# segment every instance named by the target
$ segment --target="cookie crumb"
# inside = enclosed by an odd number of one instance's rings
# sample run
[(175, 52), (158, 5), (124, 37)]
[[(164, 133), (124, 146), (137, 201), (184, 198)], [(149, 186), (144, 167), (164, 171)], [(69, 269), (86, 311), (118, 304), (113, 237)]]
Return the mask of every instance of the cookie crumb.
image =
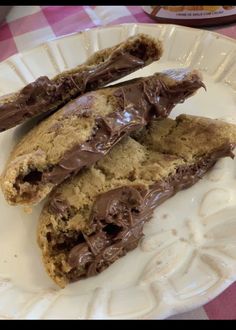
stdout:
[(27, 214), (32, 214), (32, 207), (26, 206), (24, 208), (23, 206), (23, 211)]
[(177, 230), (176, 229), (172, 229), (171, 231), (174, 236), (178, 235), (177, 234)]

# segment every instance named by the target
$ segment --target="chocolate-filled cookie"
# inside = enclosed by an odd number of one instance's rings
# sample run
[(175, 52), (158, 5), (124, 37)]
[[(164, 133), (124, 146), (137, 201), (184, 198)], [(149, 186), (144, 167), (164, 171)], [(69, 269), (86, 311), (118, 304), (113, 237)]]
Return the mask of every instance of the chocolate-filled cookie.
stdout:
[(70, 176), (76, 174), (84, 167), (90, 166), (101, 158), (124, 136), (144, 126), (154, 118), (167, 117), (175, 105), (195, 93), (203, 84), (198, 73), (184, 69), (168, 70), (162, 73), (157, 73), (148, 77), (136, 79), (92, 92), (87, 93), (70, 102), (30, 131), (16, 146), (11, 155), (1, 179), (1, 186), (6, 199), (10, 204), (35, 205), (41, 200), (57, 185)]
[(236, 144), (236, 126), (216, 120), (200, 117), (181, 115), (174, 120), (166, 119), (153, 121), (131, 137), (126, 137), (118, 144), (102, 159), (89, 169), (85, 169), (75, 177), (68, 180), (53, 191), (41, 214), (38, 232), (38, 241), (42, 251), (44, 264), (49, 275), (58, 285), (62, 287), (71, 282), (100, 273), (119, 258), (137, 246), (143, 234), (143, 228), (146, 222), (151, 218), (154, 208), (181, 190), (190, 187), (200, 179), (216, 162), (219, 158), (229, 156), (233, 158), (232, 150)]
[(59, 108), (72, 99), (89, 91), (94, 90), (125, 76), (153, 62), (161, 57), (163, 50), (161, 41), (144, 34), (138, 34), (115, 46), (94, 53), (85, 63), (67, 71), (62, 72), (52, 79), (50, 79), (46, 76), (42, 76), (26, 86), (19, 92), (4, 96), (0, 98), (0, 132), (4, 131), (40, 114), (44, 113), (48, 114)]

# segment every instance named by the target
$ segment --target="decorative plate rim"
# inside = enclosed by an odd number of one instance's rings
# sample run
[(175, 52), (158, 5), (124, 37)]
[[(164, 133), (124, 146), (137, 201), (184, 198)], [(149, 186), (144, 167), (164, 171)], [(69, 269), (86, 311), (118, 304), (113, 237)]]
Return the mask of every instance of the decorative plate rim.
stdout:
[(144, 26), (156, 28), (156, 27), (169, 26), (175, 28), (179, 28), (188, 30), (193, 31), (199, 30), (200, 31), (204, 31), (214, 35), (218, 37), (220, 37), (220, 39), (226, 39), (236, 44), (236, 39), (230, 37), (219, 33), (219, 32), (208, 30), (206, 30), (199, 28), (190, 27), (182, 25), (172, 24), (150, 23), (122, 23), (120, 24), (106, 24), (106, 25), (89, 28), (85, 28), (84, 30), (73, 32), (68, 34), (64, 34), (59, 36), (55, 36), (50, 38), (46, 41), (41, 42), (36, 45), (37, 46), (27, 48), (25, 51), (16, 53), (11, 55), (2, 61), (0, 61), (0, 65), (1, 64), (15, 56), (29, 52), (36, 48), (41, 47), (45, 45), (50, 42), (55, 41), (72, 36), (82, 34), (85, 32), (93, 30), (93, 31), (98, 30), (110, 29), (112, 27), (117, 27), (140, 26)]

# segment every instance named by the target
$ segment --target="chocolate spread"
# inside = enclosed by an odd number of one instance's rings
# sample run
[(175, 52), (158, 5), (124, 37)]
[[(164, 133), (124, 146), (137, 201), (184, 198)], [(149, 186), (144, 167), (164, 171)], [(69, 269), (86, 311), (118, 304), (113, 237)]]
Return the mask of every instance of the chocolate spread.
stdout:
[[(136, 79), (132, 80), (129, 84), (123, 83), (114, 88), (114, 95), (119, 101), (119, 105), (115, 112), (113, 112), (102, 118), (97, 118), (94, 132), (90, 139), (84, 143), (74, 146), (71, 150), (67, 151), (61, 160), (49, 170), (44, 172), (41, 179), (42, 183), (49, 183), (58, 184), (65, 180), (66, 178), (79, 172), (83, 167), (91, 165), (100, 159), (124, 136), (146, 125), (151, 119), (161, 117), (167, 117), (171, 110), (177, 103), (182, 102), (199, 88), (204, 86), (197, 74), (192, 81), (184, 81), (171, 87), (166, 85), (158, 74), (147, 78)], [(87, 97), (84, 94), (83, 98)]]
[(84, 93), (103, 86), (132, 72), (144, 66), (145, 62), (144, 60), (128, 53), (121, 53), (123, 52), (110, 57), (110, 59), (102, 63), (91, 68), (86, 68), (83, 72), (73, 73), (67, 76), (58, 78), (51, 80), (46, 76), (39, 77), (37, 80), (24, 87), (19, 93), (16, 100), (0, 105), (0, 132), (15, 126), (26, 120), (44, 112), (51, 112), (62, 106), (71, 99)]
[[(128, 186), (123, 186), (109, 191), (98, 196), (94, 203), (90, 217), (90, 226), (93, 230), (93, 233), (89, 235), (83, 233), (84, 241), (76, 245), (69, 251), (67, 260), (72, 269), (68, 276), (70, 281), (78, 280), (79, 277), (87, 277), (92, 276), (102, 271), (119, 258), (125, 255), (127, 252), (136, 248), (140, 239), (143, 235), (143, 225), (151, 218), (154, 208), (159, 205), (182, 189), (188, 188), (198, 181), (215, 163), (219, 158), (227, 156), (234, 157), (232, 152), (234, 145), (226, 145), (206, 156), (192, 165), (187, 165), (177, 168), (176, 173), (168, 177), (162, 181), (157, 182), (148, 187), (140, 185)], [(51, 210), (55, 214), (59, 214), (63, 213), (62, 199), (58, 208), (54, 206)], [(76, 268), (83, 269), (79, 274), (73, 276), (73, 272)], [(50, 206), (55, 202), (51, 199)], [(68, 207), (68, 203), (65, 200), (65, 206)]]

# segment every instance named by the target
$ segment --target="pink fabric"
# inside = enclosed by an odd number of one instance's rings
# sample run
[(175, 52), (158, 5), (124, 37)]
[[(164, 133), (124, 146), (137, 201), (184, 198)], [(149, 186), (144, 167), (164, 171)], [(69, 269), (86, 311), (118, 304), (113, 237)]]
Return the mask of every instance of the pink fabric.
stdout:
[(9, 24), (5, 23), (1, 25), (0, 30), (0, 42), (6, 40), (13, 39), (13, 36), (9, 26)]
[[(155, 23), (143, 11), (140, 6), (50, 6), (27, 6), (22, 10), (21, 6), (15, 6), (0, 27), (0, 61), (1, 61), (18, 52), (19, 48), (24, 50), (24, 41), (29, 48), (30, 42), (35, 46), (35, 39), (40, 35), (39, 44), (46, 40), (50, 37), (63, 35), (74, 32), (101, 25), (109, 24), (117, 24), (134, 22), (151, 23)], [(187, 314), (180, 316), (180, 318), (192, 318), (197, 319), (201, 318), (216, 319), (236, 319), (236, 284), (233, 284), (214, 300), (206, 305), (202, 308)], [(227, 27), (219, 27), (211, 29), (219, 33), (223, 34), (232, 38), (236, 38), (236, 23)], [(34, 37), (34, 32), (38, 33)], [(178, 320), (178, 315), (174, 317)]]
[(224, 319), (231, 320), (235, 320), (236, 318), (236, 282), (232, 285), (226, 290), (211, 302), (204, 306), (204, 308), (210, 320), (211, 319), (215, 319), (220, 320)]
[[(40, 31), (40, 43), (47, 40), (50, 30), (50, 38), (59, 36), (105, 24), (114, 24), (129, 23), (134, 22), (151, 23), (155, 22), (147, 15), (146, 15), (140, 6), (104, 6), (106, 13), (105, 17), (101, 14), (103, 6), (29, 6), (24, 8), (25, 15), (21, 14), (17, 15), (17, 11), (19, 6), (15, 6), (12, 11), (15, 11), (13, 16), (11, 11), (10, 13), (0, 27), (0, 61), (1, 61), (23, 49), (25, 40), (28, 40), (27, 35), (28, 33), (30, 38), (34, 39), (34, 32)], [(236, 38), (236, 24), (226, 27), (218, 27), (213, 30), (233, 38)], [(112, 17), (115, 19), (109, 20), (109, 12), (113, 14)], [(117, 18), (115, 16), (116, 10), (119, 14)], [(35, 12), (32, 13), (32, 7), (35, 7)], [(35, 41), (31, 44), (35, 46)], [(27, 47), (29, 47), (29, 42), (27, 42)], [(26, 14), (29, 10), (30, 14)]]
[(42, 9), (43, 14), (46, 18), (48, 23), (51, 27), (55, 35), (55, 36), (59, 36), (72, 33), (78, 31), (89, 28), (94, 27), (95, 25), (86, 12), (81, 6), (57, 6), (55, 7), (49, 7)]
[(17, 19), (10, 23), (9, 22), (9, 27), (11, 31), (13, 36), (17, 36), (22, 35), (28, 32), (34, 31), (45, 27), (48, 26), (48, 22), (43, 12), (40, 11), (31, 15), (21, 18)]
[[(18, 52), (16, 45), (13, 38), (9, 39), (3, 40), (0, 41), (0, 47), (1, 51), (0, 60), (3, 59), (7, 58), (12, 55)], [(4, 56), (2, 59), (2, 52), (3, 54), (4, 52)]]

